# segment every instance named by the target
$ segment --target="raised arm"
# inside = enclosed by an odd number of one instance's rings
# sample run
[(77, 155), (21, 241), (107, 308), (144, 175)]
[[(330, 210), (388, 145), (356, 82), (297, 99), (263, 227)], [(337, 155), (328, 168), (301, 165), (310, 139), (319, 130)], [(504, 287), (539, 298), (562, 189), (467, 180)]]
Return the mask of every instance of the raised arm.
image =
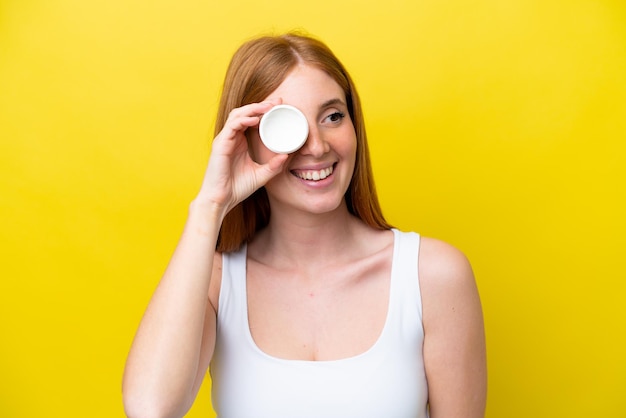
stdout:
[(419, 258), (419, 270), (423, 304), (423, 317), (425, 333), (424, 356), (429, 392), (430, 418), (482, 418), (485, 414), (487, 382), (485, 340), (481, 305), (471, 266), (465, 256), (455, 248), (441, 241), (423, 238)]
[(211, 286), (211, 276), (217, 275), (221, 268), (213, 263), (222, 259), (214, 252), (221, 224), (228, 211), (255, 191), (280, 171), (287, 157), (279, 154), (266, 164), (260, 166), (250, 158), (244, 132), (248, 127), (257, 126), (260, 116), (276, 103), (249, 104), (232, 111), (222, 131), (214, 140), (208, 166), (200, 192), (191, 204), (183, 233), (167, 268), (152, 297), (139, 326), (127, 359), (122, 386), (125, 411), (129, 417), (182, 417), (191, 406), (204, 377), (214, 350), (217, 303), (215, 285)]

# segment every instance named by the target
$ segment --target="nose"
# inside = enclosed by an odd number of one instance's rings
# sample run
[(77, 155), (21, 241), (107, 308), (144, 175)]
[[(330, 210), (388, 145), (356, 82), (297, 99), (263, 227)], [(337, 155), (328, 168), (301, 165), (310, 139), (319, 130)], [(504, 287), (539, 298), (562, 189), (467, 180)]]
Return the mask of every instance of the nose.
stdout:
[(330, 147), (329, 143), (325, 140), (323, 135), (318, 128), (314, 127), (309, 124), (309, 133), (305, 142), (299, 152), (304, 155), (309, 155), (316, 158), (322, 157), (325, 154), (330, 151)]

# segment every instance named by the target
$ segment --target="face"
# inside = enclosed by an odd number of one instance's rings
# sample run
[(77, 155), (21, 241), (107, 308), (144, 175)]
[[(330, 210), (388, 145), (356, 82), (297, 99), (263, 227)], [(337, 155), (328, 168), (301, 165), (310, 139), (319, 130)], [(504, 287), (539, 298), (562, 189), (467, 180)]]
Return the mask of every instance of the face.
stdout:
[[(267, 99), (282, 99), (282, 103), (295, 106), (303, 112), (309, 124), (309, 135), (303, 147), (291, 155), (286, 163), (283, 172), (271, 180), (266, 186), (273, 212), (283, 207), (313, 213), (324, 213), (334, 211), (345, 205), (344, 195), (351, 181), (355, 165), (356, 153), (356, 133), (349, 115), (345, 95), (340, 87), (331, 77), (321, 70), (301, 64), (293, 70), (276, 90), (269, 95)], [(263, 145), (256, 129), (250, 129), (250, 145), (253, 158), (260, 163), (268, 161), (274, 154)]]

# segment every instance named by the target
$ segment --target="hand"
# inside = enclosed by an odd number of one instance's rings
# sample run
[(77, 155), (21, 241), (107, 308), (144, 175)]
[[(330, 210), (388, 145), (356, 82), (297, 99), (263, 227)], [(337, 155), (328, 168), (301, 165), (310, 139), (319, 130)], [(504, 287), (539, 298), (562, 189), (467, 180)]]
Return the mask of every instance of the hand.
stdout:
[(281, 172), (283, 166), (288, 157), (287, 155), (277, 154), (265, 164), (259, 164), (252, 160), (248, 151), (248, 145), (245, 133), (246, 129), (257, 126), (262, 115), (281, 102), (280, 100), (263, 102), (246, 105), (232, 110), (222, 130), (214, 139), (208, 166), (198, 198), (215, 206), (221, 210), (223, 215), (264, 185), (272, 178)]

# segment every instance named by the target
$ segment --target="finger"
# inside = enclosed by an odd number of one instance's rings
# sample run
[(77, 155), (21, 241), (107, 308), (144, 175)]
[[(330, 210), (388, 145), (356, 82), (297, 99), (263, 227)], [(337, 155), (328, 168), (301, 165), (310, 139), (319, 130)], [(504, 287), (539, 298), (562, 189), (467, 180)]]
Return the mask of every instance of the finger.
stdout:
[(266, 183), (278, 174), (282, 172), (283, 167), (285, 163), (290, 156), (286, 154), (276, 154), (266, 163), (262, 165), (257, 173), (257, 179), (259, 183), (259, 186), (265, 185)]
[(274, 98), (258, 103), (253, 103), (231, 110), (222, 130), (212, 143), (226, 141), (227, 143), (233, 141), (237, 142), (237, 138), (247, 129), (258, 125), (263, 114), (275, 106), (282, 103), (282, 97)]
[(273, 107), (277, 105), (282, 103), (282, 98), (273, 98), (257, 103), (250, 103), (234, 109), (230, 111), (229, 117), (250, 116), (259, 116), (265, 113)]
[[(259, 122), (259, 116), (242, 116), (238, 117), (235, 117), (226, 121), (225, 127), (234, 133), (238, 132), (243, 131), (248, 128), (257, 125)], [(231, 134), (227, 136), (232, 136)]]
[(259, 103), (253, 103), (231, 110), (224, 126), (225, 129), (224, 136), (231, 139), (235, 137), (237, 133), (244, 131), (248, 128), (259, 124), (261, 116), (282, 100), (280, 98)]

